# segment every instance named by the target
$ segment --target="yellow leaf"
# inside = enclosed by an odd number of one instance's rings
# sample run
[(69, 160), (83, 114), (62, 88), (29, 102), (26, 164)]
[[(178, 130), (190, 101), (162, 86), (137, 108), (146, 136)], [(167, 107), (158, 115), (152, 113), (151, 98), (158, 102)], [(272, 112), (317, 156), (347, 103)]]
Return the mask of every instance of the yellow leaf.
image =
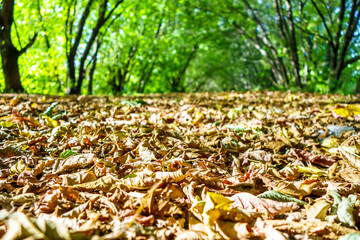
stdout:
[(238, 112), (240, 112), (234, 109), (231, 109), (228, 113), (227, 115), (229, 119), (233, 119), (237, 117), (238, 116)]
[(60, 125), (59, 124), (58, 121), (53, 119), (48, 116), (43, 116), (43, 117), (45, 120), (48, 126), (52, 127), (56, 127)]
[(209, 195), (210, 199), (214, 204), (215, 208), (225, 210), (230, 210), (230, 207), (232, 203), (232, 200), (220, 194), (219, 194), (212, 192), (208, 192), (208, 197)]
[(24, 162), (24, 160), (20, 160), (10, 168), (11, 171), (15, 173), (20, 173), (26, 170), (27, 168)]
[(0, 127), (10, 128), (11, 127), (15, 124), (14, 123), (6, 121), (2, 121), (4, 122), (0, 122)]
[(208, 192), (207, 196), (206, 197), (205, 204), (203, 212), (203, 220), (206, 230), (207, 233), (210, 239), (214, 239), (219, 237), (219, 236), (215, 229), (216, 223), (216, 222), (221, 216), (221, 211), (217, 206), (218, 204), (223, 205), (227, 203), (228, 201), (232, 201), (223, 196), (219, 194), (213, 193)]
[(193, 123), (194, 124), (199, 123), (201, 120), (205, 118), (205, 117), (203, 113), (197, 110), (195, 113), (195, 117)]
[(322, 144), (320, 144), (324, 147), (329, 148), (334, 148), (338, 146), (339, 146), (340, 142), (339, 139), (335, 138), (332, 138), (328, 137), (330, 138), (325, 138)]
[(360, 114), (360, 107), (353, 105), (349, 104), (345, 106), (338, 106), (333, 109), (334, 112), (339, 115), (344, 117), (348, 117), (355, 116), (359, 114)]
[(326, 200), (324, 199), (320, 199), (314, 203), (315, 204), (309, 207), (306, 206), (306, 212), (308, 220), (314, 220), (316, 219), (325, 220), (326, 215), (327, 211), (331, 206), (332, 204)]

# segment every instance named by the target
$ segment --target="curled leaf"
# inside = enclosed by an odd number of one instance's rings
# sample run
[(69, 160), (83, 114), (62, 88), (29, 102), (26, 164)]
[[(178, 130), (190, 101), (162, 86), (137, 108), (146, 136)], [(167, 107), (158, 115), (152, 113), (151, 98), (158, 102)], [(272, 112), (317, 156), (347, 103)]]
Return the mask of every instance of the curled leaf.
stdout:
[(77, 184), (72, 187), (75, 189), (89, 191), (97, 190), (100, 191), (108, 192), (113, 190), (119, 187), (120, 181), (119, 179), (111, 175), (107, 175), (95, 181), (83, 183), (81, 184)]
[(20, 173), (26, 170), (27, 168), (27, 167), (24, 162), (24, 160), (20, 159), (22, 160), (20, 160), (10, 168), (11, 171), (15, 173)]

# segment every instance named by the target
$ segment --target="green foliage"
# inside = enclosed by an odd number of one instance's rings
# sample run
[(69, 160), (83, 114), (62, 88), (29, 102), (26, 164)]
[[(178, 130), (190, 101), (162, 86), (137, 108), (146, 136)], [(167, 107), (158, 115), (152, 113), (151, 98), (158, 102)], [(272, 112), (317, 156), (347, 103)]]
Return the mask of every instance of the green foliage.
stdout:
[[(334, 78), (332, 67), (333, 55), (328, 32), (334, 37), (339, 28), (340, 1), (332, 1), (327, 5), (319, 4), (317, 10), (311, 0), (298, 5), (294, 3), (290, 8), (295, 26), (293, 42), (296, 41), (300, 77), (303, 87), (296, 83), (293, 53), (290, 40), (281, 35), (280, 26), (281, 20), (290, 27), (289, 9), (285, 5), (280, 7), (280, 12), (286, 17), (282, 19), (279, 15), (273, 1), (229, 1), (181, 0), (175, 1), (145, 0), (143, 1), (124, 1), (118, 10), (112, 13), (111, 18), (98, 33), (96, 40), (99, 45), (93, 44), (87, 59), (81, 93), (86, 94), (116, 94), (215, 91), (278, 89), (287, 90), (300, 90), (324, 93), (335, 91), (347, 94), (359, 92), (360, 67), (355, 62), (344, 65), (340, 78)], [(21, 49), (29, 42), (29, 36), (39, 33), (33, 46), (20, 57), (19, 61), (22, 84), (28, 93), (49, 94), (64, 94), (68, 84), (68, 69), (66, 53), (69, 49), (66, 43), (66, 22), (73, 22), (75, 27), (80, 25), (80, 19), (88, 0), (74, 1), (52, 1), (46, 0), (30, 1), (18, 0), (15, 7), (12, 37), (15, 47)], [(78, 51), (83, 52), (104, 0), (94, 0), (90, 10), (89, 18), (85, 25)], [(351, 40), (346, 51), (345, 62), (359, 56), (359, 43)], [(345, 43), (344, 33), (350, 18), (350, 11), (345, 11), (342, 28), (339, 35), (339, 50)], [(77, 27), (67, 34), (73, 42), (77, 32)], [(5, 90), (4, 77), (0, 74), (0, 90)], [(280, 61), (284, 64), (285, 74), (278, 70)], [(96, 59), (95, 70), (92, 79), (91, 69)], [(67, 8), (76, 13), (67, 17)], [(346, 7), (350, 9), (353, 3), (346, 0)], [(81, 55), (77, 55), (76, 67), (78, 67)], [(112, 6), (116, 1), (109, 0), (108, 7)], [(318, 12), (327, 13), (324, 20)], [(337, 88), (332, 89), (335, 80)]]
[(70, 149), (66, 150), (60, 153), (59, 156), (60, 158), (65, 159), (73, 155), (75, 155), (79, 153), (77, 152), (76, 152)]

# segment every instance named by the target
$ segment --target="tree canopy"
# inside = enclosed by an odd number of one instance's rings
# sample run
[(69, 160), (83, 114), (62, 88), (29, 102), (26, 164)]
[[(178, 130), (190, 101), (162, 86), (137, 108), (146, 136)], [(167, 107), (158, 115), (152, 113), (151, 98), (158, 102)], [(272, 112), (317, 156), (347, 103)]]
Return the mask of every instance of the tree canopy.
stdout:
[(0, 77), (0, 91), (5, 92), (23, 92), (45, 94), (120, 94), (166, 92), (222, 91), (258, 89), (288, 89), (318, 92), (332, 92), (355, 93), (360, 91), (360, 39), (359, 34), (360, 0), (332, 0), (328, 1), (302, 0), (257, 0), (253, 1), (221, 0), (206, 1), (202, 0), (141, 0), (77, 0), (51, 1), (47, 0), (25, 1), (4, 0), (1, 5), (0, 18), (0, 47), (3, 73)]

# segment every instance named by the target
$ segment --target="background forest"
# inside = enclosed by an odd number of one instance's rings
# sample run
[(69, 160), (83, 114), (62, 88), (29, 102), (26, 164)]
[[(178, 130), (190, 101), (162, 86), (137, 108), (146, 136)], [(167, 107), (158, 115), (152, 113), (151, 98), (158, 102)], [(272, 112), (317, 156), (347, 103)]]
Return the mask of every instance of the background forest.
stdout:
[(0, 92), (22, 92), (44, 94), (123, 94), (165, 92), (179, 92), (277, 89), (286, 89), (322, 92), (360, 93), (360, 0), (164, 0), (18, 0), (4, 0), (1, 5), (0, 28), (1, 53), (3, 73), (0, 77)]

